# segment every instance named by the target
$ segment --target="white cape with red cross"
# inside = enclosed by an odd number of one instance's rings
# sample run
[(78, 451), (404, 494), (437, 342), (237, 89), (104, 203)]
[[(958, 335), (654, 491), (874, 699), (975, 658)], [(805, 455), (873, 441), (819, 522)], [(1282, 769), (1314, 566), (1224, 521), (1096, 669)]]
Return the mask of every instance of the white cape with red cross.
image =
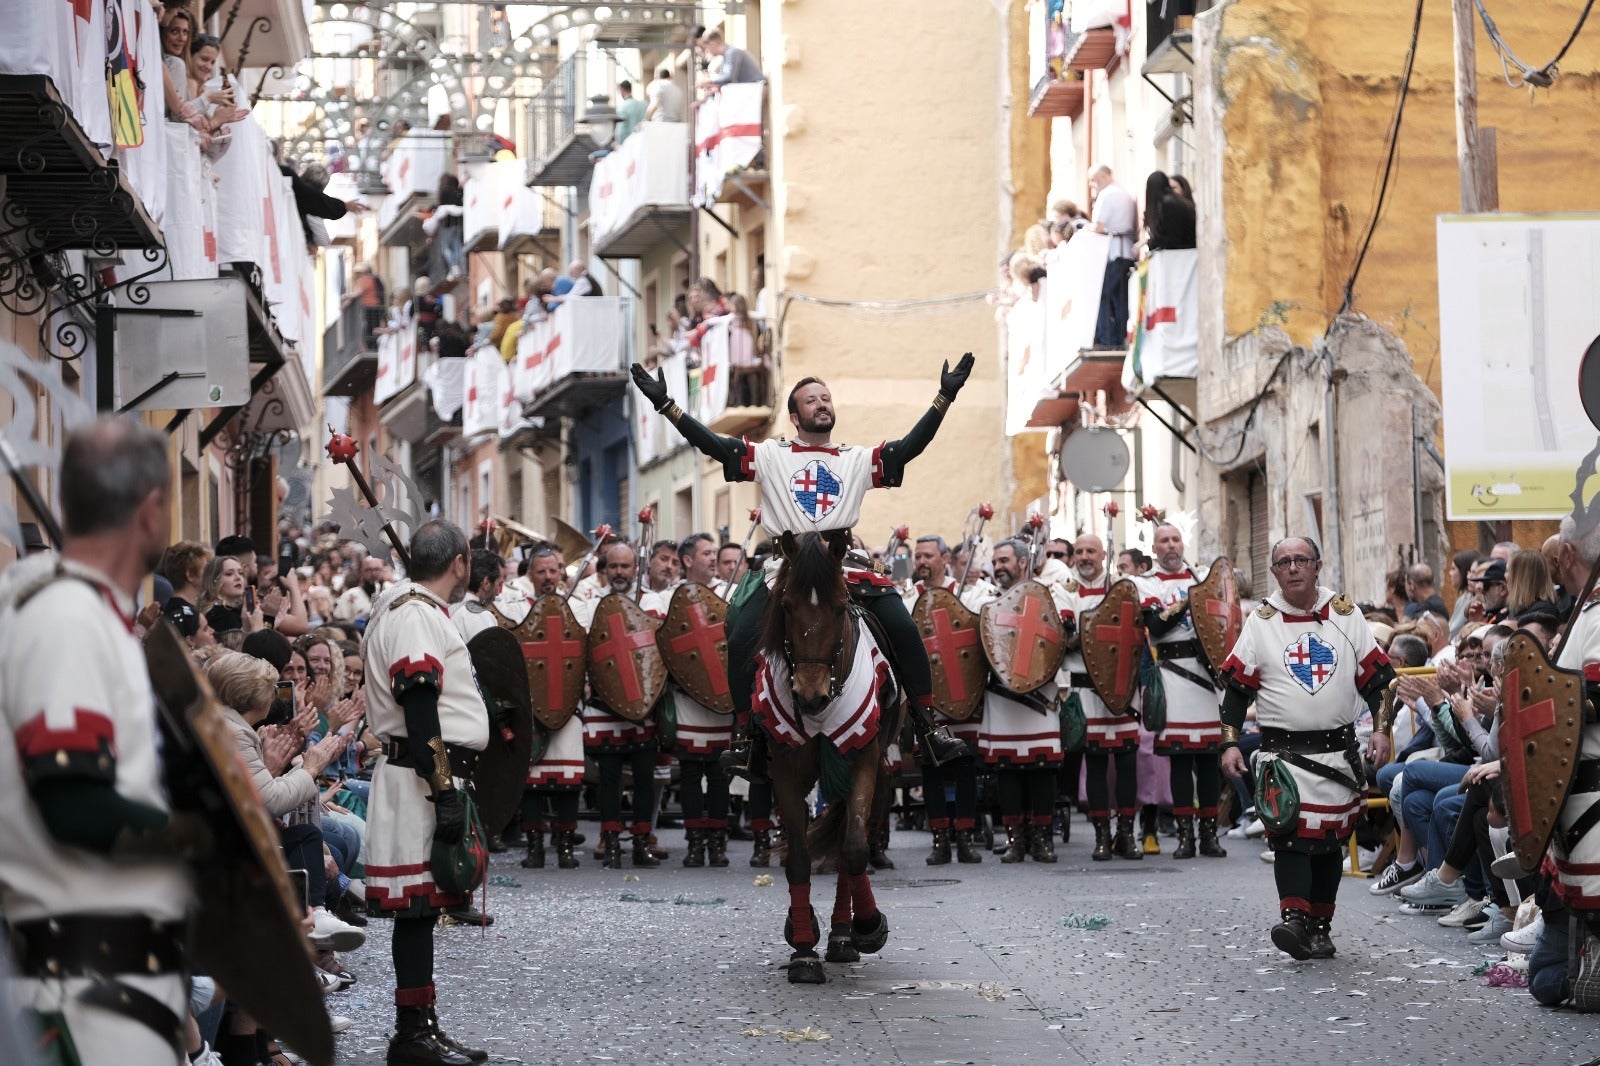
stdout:
[(782, 658), (762, 651), (752, 695), (752, 710), (776, 744), (798, 748), (817, 735), (826, 736), (842, 754), (870, 744), (878, 734), (880, 714), (880, 692), (889, 682), (889, 664), (868, 631), (858, 629), (855, 653), (840, 695), (818, 715), (803, 714), (795, 709), (788, 665)]

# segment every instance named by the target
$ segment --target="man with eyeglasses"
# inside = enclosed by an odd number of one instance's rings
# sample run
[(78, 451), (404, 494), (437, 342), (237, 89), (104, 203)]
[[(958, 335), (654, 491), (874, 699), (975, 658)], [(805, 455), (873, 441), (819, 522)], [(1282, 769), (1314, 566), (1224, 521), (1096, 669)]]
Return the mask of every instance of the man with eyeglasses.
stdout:
[(1495, 558), (1487, 566), (1481, 576), (1467, 579), (1468, 588), (1474, 599), (1467, 612), (1467, 620), (1494, 623), (1504, 622), (1507, 612), (1506, 563)]
[[(1331, 958), (1337, 953), (1330, 932), (1348, 839), (1361, 813), (1366, 782), (1354, 726), (1363, 702), (1379, 716), (1382, 695), (1396, 674), (1364, 619), (1347, 597), (1319, 585), (1321, 552), (1310, 538), (1290, 537), (1273, 546), (1271, 568), (1279, 588), (1245, 619), (1240, 635), (1220, 671), (1226, 690), (1221, 710), (1224, 771), (1236, 778), (1248, 771), (1237, 741), (1252, 702), (1261, 735), (1259, 761), (1280, 766), (1259, 772), (1258, 809), (1286, 812), (1283, 793), (1297, 794), (1297, 813), (1293, 821), (1268, 834), (1280, 902), (1280, 922), (1270, 931), (1273, 944), (1297, 960)], [(1377, 722), (1367, 747), (1371, 761), (1381, 766), (1389, 756), (1387, 723)], [(1283, 790), (1278, 768), (1287, 770), (1295, 788)]]
[(1222, 787), (1217, 754), (1221, 739), (1217, 690), (1194, 630), (1188, 604), (1189, 590), (1208, 575), (1192, 570), (1184, 559), (1185, 547), (1182, 532), (1167, 522), (1155, 528), (1153, 547), (1155, 567), (1138, 581), (1146, 630), (1156, 649), (1166, 697), (1167, 723), (1155, 739), (1155, 754), (1169, 756), (1172, 801), (1179, 842), (1172, 855), (1176, 860), (1193, 859), (1196, 854), (1196, 817), (1199, 822), (1199, 854), (1219, 858), (1227, 855), (1217, 838), (1217, 808)]

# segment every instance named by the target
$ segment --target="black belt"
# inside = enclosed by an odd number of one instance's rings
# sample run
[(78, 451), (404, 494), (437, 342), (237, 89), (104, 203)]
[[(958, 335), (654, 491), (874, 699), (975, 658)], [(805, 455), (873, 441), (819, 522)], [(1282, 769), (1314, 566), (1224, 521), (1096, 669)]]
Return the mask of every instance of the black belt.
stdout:
[[(446, 743), (446, 755), (454, 776), (470, 781), (481, 753), (458, 745)], [(392, 762), (403, 762), (410, 766), (411, 745), (408, 737), (381, 738), (383, 754)]]
[(1317, 731), (1302, 731), (1268, 727), (1260, 727), (1261, 750), (1273, 753), (1292, 752), (1300, 754), (1316, 754), (1346, 751), (1357, 743), (1353, 724), (1333, 729)]
[(157, 998), (114, 978), (134, 975), (187, 974), (180, 937), (183, 927), (136, 916), (63, 915), (11, 924), (5, 929), (19, 973), (41, 981), (84, 977), (95, 982), (77, 994), (78, 1001), (120, 1015), (151, 1029), (175, 1048), (182, 1050), (181, 1018)]
[(1069, 675), (1069, 681), (1072, 688), (1093, 688), (1092, 679), (1088, 673), (1071, 672)]
[(1202, 662), (1206, 661), (1202, 646), (1198, 640), (1174, 641), (1176, 642), (1156, 643), (1154, 647), (1161, 660), (1174, 659), (1193, 658), (1198, 659)]
[[(1568, 828), (1561, 841), (1570, 856), (1580, 841), (1600, 823), (1600, 802), (1595, 802)], [(1581, 759), (1567, 795), (1600, 791), (1600, 759)]]
[(991, 677), (986, 686), (986, 690), (1021, 704), (1046, 716), (1050, 715), (1055, 709), (1054, 705), (1036, 689), (1027, 693), (1019, 693), (1006, 688)]

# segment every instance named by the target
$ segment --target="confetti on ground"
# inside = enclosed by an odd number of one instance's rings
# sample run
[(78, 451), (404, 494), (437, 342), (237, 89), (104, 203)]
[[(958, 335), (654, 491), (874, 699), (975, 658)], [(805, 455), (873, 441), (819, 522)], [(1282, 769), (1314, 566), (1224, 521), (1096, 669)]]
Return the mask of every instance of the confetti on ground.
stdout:
[(520, 882), (510, 877), (503, 875), (493, 875), (488, 880), (489, 887), (504, 888), (521, 888)]
[(996, 982), (985, 982), (979, 984), (978, 991), (979, 995), (988, 1002), (999, 1002), (1006, 999), (1006, 991)]
[(754, 887), (763, 888), (772, 886), (774, 882), (773, 876), (769, 874), (762, 874), (754, 878), (753, 883)]
[(776, 1035), (780, 1035), (789, 1042), (793, 1043), (806, 1042), (818, 1042), (830, 1040), (831, 1034), (813, 1027), (808, 1027), (802, 1030), (781, 1029), (776, 1031)]
[(1107, 927), (1110, 923), (1110, 919), (1103, 914), (1082, 914), (1072, 913), (1062, 918), (1061, 923), (1062, 927), (1082, 929), (1090, 931), (1098, 931)]

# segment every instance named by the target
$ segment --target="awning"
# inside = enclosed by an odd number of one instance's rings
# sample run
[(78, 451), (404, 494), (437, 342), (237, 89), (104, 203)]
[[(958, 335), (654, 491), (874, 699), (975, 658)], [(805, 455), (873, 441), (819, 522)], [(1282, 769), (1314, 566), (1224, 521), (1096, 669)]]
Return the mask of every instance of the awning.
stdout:
[(664, 205), (646, 204), (636, 209), (629, 217), (609, 231), (594, 247), (596, 256), (609, 259), (640, 259), (664, 241), (669, 241), (686, 251), (687, 227), (693, 209), (685, 205)]

